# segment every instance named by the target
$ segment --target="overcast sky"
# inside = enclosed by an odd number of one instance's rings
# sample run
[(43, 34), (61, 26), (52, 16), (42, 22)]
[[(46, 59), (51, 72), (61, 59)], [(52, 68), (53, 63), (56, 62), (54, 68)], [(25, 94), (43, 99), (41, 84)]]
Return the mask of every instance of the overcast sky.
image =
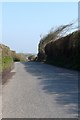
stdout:
[[(61, 25), (67, 24), (74, 21), (78, 18), (78, 3), (76, 2), (63, 2), (65, 3), (61, 2), (43, 3), (38, 3), (32, 2), (34, 3), (25, 2), (21, 3), (19, 2), (15, 2), (11, 3), (7, 2), (2, 4), (2, 23), (3, 21), (2, 27), (3, 31), (2, 32), (3, 34), (2, 38), (2, 42), (7, 45), (12, 49), (17, 51), (18, 52), (33, 53), (37, 53), (38, 49), (38, 47), (37, 47), (40, 40), (40, 34), (44, 35), (44, 34), (48, 33), (51, 28), (54, 27)], [(1, 4), (0, 7), (1, 9)], [(1, 24), (1, 20), (0, 22)]]

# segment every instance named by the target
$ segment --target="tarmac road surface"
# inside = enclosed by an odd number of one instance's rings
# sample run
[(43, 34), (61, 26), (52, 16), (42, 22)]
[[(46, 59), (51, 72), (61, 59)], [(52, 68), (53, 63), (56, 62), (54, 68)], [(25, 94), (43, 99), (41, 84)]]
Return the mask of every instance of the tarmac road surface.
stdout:
[(78, 75), (77, 71), (68, 70), (63, 68), (59, 68), (54, 66), (48, 65), (42, 63), (36, 62), (27, 62), (25, 63), (15, 63), (15, 67), (11, 72), (10, 74), (12, 75), (8, 80), (3, 86), (2, 96), (3, 94), (2, 100), (3, 104), (2, 105), (2, 117), (5, 118), (76, 118), (78, 115)]

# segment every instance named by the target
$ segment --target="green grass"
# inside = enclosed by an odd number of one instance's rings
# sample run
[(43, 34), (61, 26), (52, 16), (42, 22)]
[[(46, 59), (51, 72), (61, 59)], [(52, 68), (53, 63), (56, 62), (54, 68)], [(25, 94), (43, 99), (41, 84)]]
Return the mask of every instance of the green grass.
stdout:
[(13, 60), (11, 57), (6, 57), (2, 58), (2, 71), (3, 71), (10, 68), (12, 66)]
[(2, 53), (0, 51), (0, 74), (2, 71)]

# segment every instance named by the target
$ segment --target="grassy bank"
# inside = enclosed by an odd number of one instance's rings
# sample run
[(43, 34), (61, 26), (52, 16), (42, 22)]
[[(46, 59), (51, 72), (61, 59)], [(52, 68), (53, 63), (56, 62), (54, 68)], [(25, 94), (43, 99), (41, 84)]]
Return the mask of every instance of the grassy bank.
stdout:
[(0, 74), (2, 74), (3, 81), (1, 82), (3, 82), (6, 77), (10, 72), (12, 69), (14, 65), (14, 62), (17, 62), (15, 61), (19, 62), (26, 61), (26, 58), (24, 54), (20, 53), (16, 53), (16, 52), (11, 50), (8, 46), (1, 44), (0, 45)]
[(10, 69), (13, 64), (13, 60), (12, 57), (7, 56), (7, 57), (2, 58), (2, 71), (6, 71), (4, 70)]
[(0, 74), (2, 71), (2, 52), (0, 50)]
[(6, 78), (7, 76), (10, 72), (12, 68), (13, 64), (13, 59), (11, 55), (11, 51), (10, 48), (4, 45), (0, 44), (0, 74), (2, 77), (2, 85), (4, 80), (6, 83), (7, 79)]

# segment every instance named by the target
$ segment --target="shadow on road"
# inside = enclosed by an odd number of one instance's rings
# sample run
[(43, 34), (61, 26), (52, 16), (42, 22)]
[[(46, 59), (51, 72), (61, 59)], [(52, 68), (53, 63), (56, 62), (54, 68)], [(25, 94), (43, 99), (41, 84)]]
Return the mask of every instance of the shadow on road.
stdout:
[(28, 63), (23, 63), (27, 72), (28, 72), (34, 76), (36, 76), (38, 78), (39, 82), (39, 84), (40, 84), (43, 91), (49, 94), (55, 94), (57, 95), (56, 100), (57, 104), (69, 106), (71, 106), (73, 107), (69, 109), (72, 109), (72, 113), (75, 113), (79, 111), (77, 111), (78, 101), (78, 72), (76, 71), (68, 70), (63, 68), (59, 68), (54, 66), (44, 64), (36, 62), (26, 62)]

